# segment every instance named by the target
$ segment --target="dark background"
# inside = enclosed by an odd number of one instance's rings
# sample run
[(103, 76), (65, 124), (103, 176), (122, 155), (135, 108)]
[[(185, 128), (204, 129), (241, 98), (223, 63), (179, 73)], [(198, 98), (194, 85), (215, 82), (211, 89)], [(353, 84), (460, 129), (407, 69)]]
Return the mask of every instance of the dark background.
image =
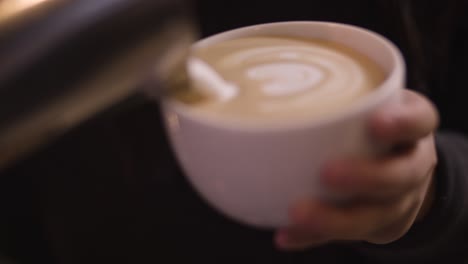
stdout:
[[(0, 247), (6, 255), (15, 258), (21, 263), (192, 263), (200, 262), (231, 263), (336, 263), (355, 261), (365, 263), (362, 258), (344, 247), (335, 246), (288, 254), (276, 250), (272, 245), (272, 230), (256, 230), (234, 223), (220, 215), (205, 204), (189, 186), (179, 168), (169, 147), (163, 129), (157, 102), (136, 95), (110, 110), (96, 116), (20, 163), (0, 174)], [(409, 83), (424, 91), (424, 85), (419, 85), (420, 74), (413, 70), (416, 63), (410, 55), (410, 46), (405, 39), (404, 31), (398, 29), (402, 21), (392, 5), (384, 6), (376, 0), (346, 1), (333, 0), (321, 1), (262, 1), (258, 0), (242, 1), (230, 1), (208, 0), (196, 2), (196, 13), (204, 36), (240, 26), (266, 22), (293, 20), (322, 20), (349, 23), (378, 31), (396, 42), (406, 55), (409, 66)]]

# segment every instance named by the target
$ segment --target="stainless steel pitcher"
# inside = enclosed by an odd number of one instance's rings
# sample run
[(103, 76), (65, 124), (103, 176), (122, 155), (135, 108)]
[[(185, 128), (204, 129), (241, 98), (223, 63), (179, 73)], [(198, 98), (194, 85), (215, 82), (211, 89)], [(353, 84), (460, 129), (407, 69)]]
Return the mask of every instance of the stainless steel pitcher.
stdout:
[[(190, 11), (190, 6), (186, 1), (178, 0), (0, 0), (0, 169), (53, 139), (84, 120), (122, 100), (132, 94), (143, 91), (152, 96), (157, 95), (164, 89), (168, 76), (182, 62), (186, 51), (197, 35)], [(145, 83), (152, 83), (149, 88)]]

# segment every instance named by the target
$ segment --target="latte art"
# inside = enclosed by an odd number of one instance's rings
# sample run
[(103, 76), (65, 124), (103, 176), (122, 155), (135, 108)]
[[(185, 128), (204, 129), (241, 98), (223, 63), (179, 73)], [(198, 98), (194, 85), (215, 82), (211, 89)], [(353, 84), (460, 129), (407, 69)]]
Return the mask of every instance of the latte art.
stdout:
[(192, 105), (204, 114), (255, 122), (274, 122), (292, 118), (297, 119), (306, 119), (323, 117), (334, 113), (369, 93), (381, 84), (385, 77), (383, 72), (376, 64), (366, 57), (351, 49), (338, 44), (320, 40), (316, 40), (276, 37), (248, 37), (228, 40), (205, 47), (198, 48), (193, 55), (211, 66), (223, 79), (237, 88), (236, 96), (228, 100), (218, 100), (212, 97)]
[(308, 89), (313, 88), (323, 80), (324, 74), (322, 70), (310, 65), (293, 62), (285, 62), (283, 63), (275, 63), (260, 65), (247, 69), (246, 73), (249, 79), (260, 82), (264, 81), (266, 82), (260, 85), (261, 89), (264, 94), (268, 96), (282, 96), (297, 92), (304, 91)]

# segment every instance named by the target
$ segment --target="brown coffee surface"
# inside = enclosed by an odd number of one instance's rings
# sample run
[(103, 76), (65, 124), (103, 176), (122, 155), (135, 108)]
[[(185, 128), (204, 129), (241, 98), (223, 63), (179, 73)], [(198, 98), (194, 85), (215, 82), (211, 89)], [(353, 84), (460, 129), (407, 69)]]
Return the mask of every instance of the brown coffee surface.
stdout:
[(333, 42), (323, 40), (270, 36), (260, 36), (232, 39), (206, 46), (199, 47), (194, 50), (192, 56), (201, 60), (209, 65), (227, 82), (234, 85), (238, 90), (237, 95), (229, 100), (221, 100), (215, 97), (204, 97), (196, 94), (197, 87), (193, 87), (175, 95), (179, 99), (201, 114), (209, 116), (246, 122), (259, 123), (269, 123), (282, 122), (286, 120), (308, 120), (326, 117), (348, 107), (377, 88), (385, 80), (385, 73), (377, 64), (364, 55), (346, 46)]

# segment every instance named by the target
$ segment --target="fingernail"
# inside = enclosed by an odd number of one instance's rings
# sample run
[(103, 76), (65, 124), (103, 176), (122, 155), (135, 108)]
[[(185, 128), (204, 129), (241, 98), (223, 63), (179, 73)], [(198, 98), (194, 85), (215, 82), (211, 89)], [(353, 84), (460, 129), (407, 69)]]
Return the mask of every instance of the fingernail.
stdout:
[(282, 249), (284, 249), (288, 247), (289, 243), (289, 238), (287, 230), (279, 230), (276, 234), (274, 239), (275, 243), (276, 246)]
[(276, 247), (281, 250), (298, 250), (318, 246), (322, 245), (328, 242), (322, 236), (313, 236), (309, 234), (307, 238), (300, 239), (296, 239), (290, 236), (288, 230), (281, 230), (276, 233), (274, 240)]
[(303, 243), (305, 242), (298, 241), (289, 235), (289, 231), (287, 230), (279, 230), (275, 237), (275, 244), (278, 249), (283, 250), (297, 250), (306, 247), (308, 243)]
[(384, 137), (382, 138), (384, 138), (390, 135), (392, 135), (393, 131), (398, 124), (399, 120), (398, 121), (399, 117), (398, 111), (397, 113), (396, 110), (384, 110), (386, 111), (382, 111), (376, 115), (374, 117), (371, 123), (371, 128), (372, 134), (378, 138)]
[(389, 109), (385, 109), (385, 110), (380, 112), (379, 115), (379, 117), (384, 121), (388, 121), (386, 122), (392, 123), (398, 115), (396, 108), (393, 108)]

